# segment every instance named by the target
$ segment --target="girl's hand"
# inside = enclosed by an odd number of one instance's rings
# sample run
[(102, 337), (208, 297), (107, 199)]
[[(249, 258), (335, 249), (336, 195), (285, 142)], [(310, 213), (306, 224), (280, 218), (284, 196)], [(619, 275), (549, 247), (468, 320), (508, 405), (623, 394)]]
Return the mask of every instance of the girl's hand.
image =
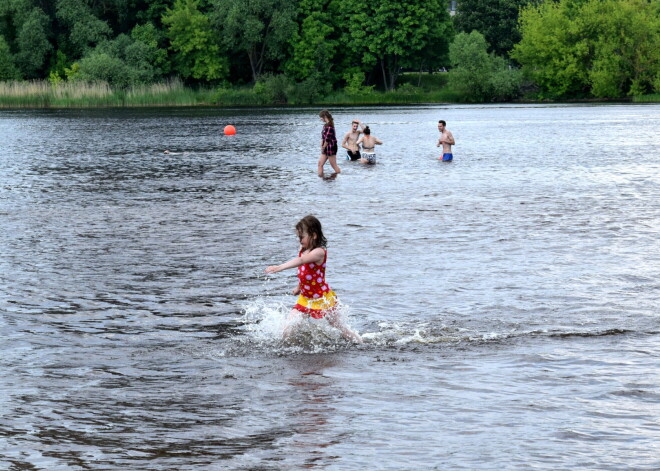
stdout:
[(292, 291), (292, 294), (295, 295), (299, 295), (301, 291), (300, 286), (296, 286)]
[(265, 269), (265, 273), (270, 274), (275, 273), (279, 271), (278, 268), (280, 267), (276, 266), (269, 266)]

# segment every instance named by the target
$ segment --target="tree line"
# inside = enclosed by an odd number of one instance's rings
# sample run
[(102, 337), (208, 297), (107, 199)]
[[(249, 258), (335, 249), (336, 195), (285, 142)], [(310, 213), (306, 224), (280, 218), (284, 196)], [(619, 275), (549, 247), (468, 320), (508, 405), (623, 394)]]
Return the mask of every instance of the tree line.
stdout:
[(0, 5), (0, 81), (48, 79), (54, 86), (61, 82), (105, 82), (116, 88), (155, 83), (175, 77), (192, 86), (241, 86), (262, 88), (278, 81), (294, 84), (314, 97), (339, 88), (357, 92), (378, 89), (390, 91), (396, 88), (402, 71), (432, 72), (448, 68), (449, 84), (471, 101), (511, 100), (526, 89), (546, 98), (579, 97), (613, 97), (660, 92), (660, 2), (653, 0), (465, 0), (458, 2), (458, 14), (450, 18), (447, 0), (381, 0), (370, 2), (347, 0), (1, 0)]

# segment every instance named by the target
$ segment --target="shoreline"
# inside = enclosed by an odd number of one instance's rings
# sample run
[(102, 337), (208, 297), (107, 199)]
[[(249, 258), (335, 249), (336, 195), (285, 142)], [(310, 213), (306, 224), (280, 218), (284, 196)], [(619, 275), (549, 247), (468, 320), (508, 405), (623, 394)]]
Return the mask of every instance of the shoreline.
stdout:
[(45, 105), (29, 104), (16, 106), (0, 104), (0, 110), (14, 111), (21, 110), (60, 110), (69, 109), (73, 110), (98, 109), (180, 108), (249, 109), (266, 109), (270, 108), (289, 109), (294, 109), (315, 107), (320, 108), (343, 107), (363, 107), (368, 106), (389, 107), (404, 106), (455, 105), (459, 106), (468, 105), (550, 105), (573, 104), (591, 104), (595, 105), (616, 104), (659, 104), (660, 100), (648, 101), (637, 101), (633, 98), (628, 99), (592, 100), (565, 100), (551, 101), (547, 100), (539, 101), (528, 100), (499, 102), (461, 102), (439, 101), (379, 102), (331, 102), (300, 104), (225, 104), (203, 103), (169, 103), (121, 104), (67, 105)]
[(613, 98), (570, 98), (555, 100), (526, 98), (497, 102), (481, 102), (466, 100), (448, 87), (418, 88), (402, 87), (398, 90), (384, 92), (371, 90), (360, 92), (334, 91), (323, 97), (308, 96), (304, 99), (295, 100), (290, 97), (276, 97), (248, 88), (204, 88), (196, 89), (185, 87), (181, 83), (157, 84), (136, 87), (124, 90), (116, 90), (103, 83), (69, 83), (54, 85), (44, 81), (30, 82), (0, 82), (0, 109), (13, 110), (28, 109), (161, 108), (170, 107), (247, 108), (265, 108), (338, 107), (424, 105), (550, 104), (660, 103), (660, 94)]
[(660, 99), (644, 101), (638, 101), (633, 97), (622, 99), (604, 99), (538, 100), (522, 100), (499, 102), (470, 102), (448, 101), (414, 101), (386, 102), (323, 102), (303, 104), (272, 103), (266, 104), (216, 103), (202, 102), (192, 103), (160, 102), (133, 104), (40, 104), (34, 104), (8, 105), (0, 103), (0, 110), (40, 110), (77, 109), (127, 109), (150, 108), (218, 108), (223, 109), (242, 108), (246, 109), (253, 108), (270, 108), (293, 109), (315, 107), (325, 108), (334, 107), (359, 107), (370, 106), (391, 107), (408, 105), (413, 106), (442, 105), (542, 105), (579, 104), (660, 104)]

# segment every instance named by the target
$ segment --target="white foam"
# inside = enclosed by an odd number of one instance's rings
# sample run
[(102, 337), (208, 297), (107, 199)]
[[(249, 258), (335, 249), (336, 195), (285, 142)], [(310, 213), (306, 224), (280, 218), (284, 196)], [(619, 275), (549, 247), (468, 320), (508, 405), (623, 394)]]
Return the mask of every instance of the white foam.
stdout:
[(362, 335), (365, 342), (380, 345), (404, 345), (417, 343), (426, 344), (432, 344), (446, 342), (456, 342), (465, 338), (465, 335), (458, 332), (454, 329), (449, 329), (446, 325), (437, 326), (433, 326), (428, 323), (400, 323), (380, 322), (378, 325), (380, 332), (369, 332)]
[[(296, 322), (296, 326), (289, 338), (283, 344), (283, 333), (288, 324), (287, 320), (291, 312), (291, 299), (287, 297), (280, 299), (271, 297), (267, 298), (260, 297), (252, 300), (245, 304), (243, 320), (247, 335), (248, 341), (267, 347), (289, 351), (321, 352), (331, 350), (346, 343), (338, 330), (334, 328), (324, 319), (315, 319), (306, 317)], [(349, 305), (340, 304), (337, 308), (342, 320), (348, 325), (347, 321), (350, 311)]]

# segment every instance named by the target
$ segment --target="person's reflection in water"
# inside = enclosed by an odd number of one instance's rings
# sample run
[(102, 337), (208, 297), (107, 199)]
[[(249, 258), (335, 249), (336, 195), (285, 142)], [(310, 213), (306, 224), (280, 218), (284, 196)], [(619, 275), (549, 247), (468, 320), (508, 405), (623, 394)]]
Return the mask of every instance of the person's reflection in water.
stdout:
[(293, 450), (298, 450), (305, 461), (300, 465), (305, 469), (315, 469), (328, 467), (340, 457), (329, 455), (326, 449), (341, 442), (342, 438), (330, 424), (329, 420), (336, 410), (332, 405), (332, 401), (337, 395), (333, 379), (323, 374), (324, 369), (335, 367), (338, 362), (334, 357), (321, 356), (317, 358), (306, 358), (295, 361), (300, 363), (294, 366), (294, 370), (288, 382), (292, 387), (292, 401), (297, 402), (293, 405), (292, 421), (296, 434), (293, 438)]

